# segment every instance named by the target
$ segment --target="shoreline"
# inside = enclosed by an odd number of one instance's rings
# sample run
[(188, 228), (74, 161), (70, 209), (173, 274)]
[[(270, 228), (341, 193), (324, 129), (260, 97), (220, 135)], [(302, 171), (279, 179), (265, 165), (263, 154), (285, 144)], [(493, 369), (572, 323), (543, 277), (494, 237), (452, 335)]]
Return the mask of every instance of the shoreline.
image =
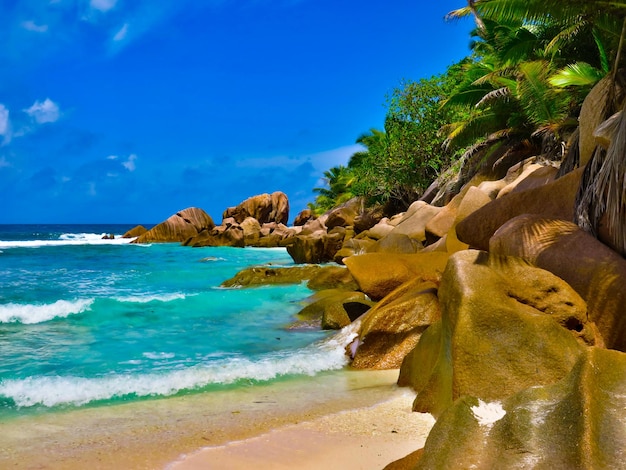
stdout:
[(215, 469), (244, 470), (261, 464), (268, 469), (291, 469), (312, 470), (328, 468), (349, 468), (355, 470), (381, 470), (394, 461), (399, 460), (422, 448), (435, 420), (431, 415), (411, 412), (414, 394), (405, 390), (402, 394), (393, 393), (388, 400), (368, 407), (346, 410), (318, 417), (312, 420), (275, 429), (258, 436), (217, 446), (206, 447), (183, 457), (167, 466), (165, 470), (192, 470)]
[[(345, 369), (306, 377), (224, 391), (210, 392), (101, 407), (93, 407), (14, 419), (0, 425), (3, 442), (0, 448), (0, 467), (19, 469), (35, 468), (48, 469), (147, 469), (184, 468), (185, 456), (188, 464), (208, 448), (243, 449), (246, 443), (253, 446), (269, 435), (286, 435), (295, 440), (302, 435), (300, 442), (316, 442), (336, 453), (343, 447), (349, 449), (347, 457), (363, 442), (369, 446), (369, 439), (381, 440), (381, 436), (359, 436), (361, 425), (350, 425), (350, 421), (372, 415), (377, 406), (389, 407), (384, 414), (389, 419), (386, 423), (401, 423), (420, 415), (411, 411), (412, 391), (396, 386), (398, 371), (360, 371)], [(401, 436), (411, 444), (409, 452), (421, 447), (419, 440), (396, 431), (387, 433), (394, 439), (385, 445), (399, 449), (396, 437)], [(316, 446), (308, 447), (305, 461), (323, 455)], [(269, 455), (258, 454), (257, 463)]]

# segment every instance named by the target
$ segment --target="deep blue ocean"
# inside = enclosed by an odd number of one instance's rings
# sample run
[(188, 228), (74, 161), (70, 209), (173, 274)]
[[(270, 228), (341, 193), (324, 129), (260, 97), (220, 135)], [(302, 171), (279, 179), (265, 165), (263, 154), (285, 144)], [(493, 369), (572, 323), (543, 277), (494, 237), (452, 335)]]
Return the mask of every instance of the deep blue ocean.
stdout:
[[(86, 406), (97, 406), (190, 393), (206, 393), (226, 387), (248, 387), (260, 383), (341, 368), (346, 364), (344, 349), (347, 338), (316, 330), (286, 329), (310, 292), (305, 285), (243, 289), (223, 289), (219, 285), (242, 268), (253, 265), (292, 265), (292, 260), (284, 249), (234, 248), (193, 248), (172, 244), (133, 244), (119, 236), (132, 227), (124, 225), (0, 225), (0, 420), (29, 413), (44, 413)], [(103, 240), (102, 235), (111, 233), (116, 235), (115, 240)]]

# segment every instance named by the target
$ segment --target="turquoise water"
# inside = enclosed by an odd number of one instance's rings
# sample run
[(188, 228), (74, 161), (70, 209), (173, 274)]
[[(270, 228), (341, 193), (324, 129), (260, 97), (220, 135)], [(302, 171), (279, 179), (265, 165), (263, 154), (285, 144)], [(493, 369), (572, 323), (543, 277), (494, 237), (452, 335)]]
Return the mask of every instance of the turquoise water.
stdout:
[(34, 412), (52, 412), (60, 409), (107, 404), (187, 393), (209, 392), (220, 387), (250, 386), (255, 383), (342, 368), (345, 364), (344, 349), (347, 339), (319, 330), (285, 330), (310, 292), (304, 285), (247, 289), (225, 289), (218, 286), (247, 265), (292, 265), (292, 260), (284, 249), (267, 249), (218, 247), (195, 249), (174, 244), (130, 244), (125, 239), (101, 240), (104, 233), (123, 234), (130, 226), (0, 226), (0, 418)]

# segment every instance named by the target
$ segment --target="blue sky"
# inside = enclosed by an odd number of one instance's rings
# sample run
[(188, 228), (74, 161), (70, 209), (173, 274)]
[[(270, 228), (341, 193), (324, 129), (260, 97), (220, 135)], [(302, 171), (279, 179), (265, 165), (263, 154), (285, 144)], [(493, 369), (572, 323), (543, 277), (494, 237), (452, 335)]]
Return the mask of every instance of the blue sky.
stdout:
[(386, 95), (404, 79), (417, 79), (443, 72), (447, 66), (467, 55), (472, 21), (445, 22), (443, 18), (448, 11), (464, 6), (465, 1), (368, 0), (2, 0), (0, 6), (0, 223), (157, 223), (184, 207), (203, 207), (219, 224), (223, 210), (255, 194), (282, 190), (290, 197), (291, 219), (315, 197), (312, 188), (319, 185), (324, 170), (346, 162), (357, 149), (355, 138), (371, 128), (383, 128)]

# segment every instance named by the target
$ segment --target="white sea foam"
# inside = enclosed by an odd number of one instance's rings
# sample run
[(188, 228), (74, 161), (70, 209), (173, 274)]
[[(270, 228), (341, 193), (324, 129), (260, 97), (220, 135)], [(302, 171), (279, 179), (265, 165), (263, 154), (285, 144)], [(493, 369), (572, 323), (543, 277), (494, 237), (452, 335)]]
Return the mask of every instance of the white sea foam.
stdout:
[(157, 360), (170, 359), (175, 357), (175, 353), (159, 352), (146, 352), (142, 354), (145, 358), (153, 360)]
[(181, 370), (174, 370), (160, 373), (113, 375), (95, 378), (51, 376), (47, 377), (32, 377), (20, 380), (8, 380), (0, 381), (0, 395), (13, 400), (18, 407), (26, 407), (41, 405), (49, 407), (68, 404), (79, 406), (95, 401), (130, 395), (143, 396), (168, 396), (183, 390), (191, 390), (200, 388), (210, 384), (228, 384), (244, 379), (259, 381), (271, 380), (279, 376), (292, 374), (313, 375), (321, 371), (343, 368), (346, 364), (345, 347), (354, 338), (355, 333), (349, 329), (344, 329), (333, 337), (297, 351), (286, 353), (269, 355), (257, 360), (251, 360), (244, 358), (236, 358), (205, 365), (199, 365)]
[(26, 240), (4, 241), (0, 240), (0, 248), (4, 249), (11, 248), (36, 248), (48, 246), (85, 245), (120, 245), (127, 244), (135, 239), (129, 238), (122, 238), (117, 236), (113, 239), (102, 239), (107, 234), (83, 233), (67, 233), (59, 236), (59, 239), (49, 240)]
[(11, 323), (34, 324), (40, 323), (52, 320), (56, 318), (64, 318), (72, 314), (76, 314), (88, 310), (94, 301), (94, 299), (79, 299), (73, 301), (59, 300), (50, 304), (16, 304), (12, 303), (4, 305), (0, 305), (0, 323)]
[(136, 303), (162, 302), (168, 302), (177, 300), (181, 300), (186, 299), (187, 295), (183, 293), (171, 293), (169, 294), (153, 294), (137, 295), (133, 295), (114, 297), (114, 301), (115, 300), (119, 302)]

